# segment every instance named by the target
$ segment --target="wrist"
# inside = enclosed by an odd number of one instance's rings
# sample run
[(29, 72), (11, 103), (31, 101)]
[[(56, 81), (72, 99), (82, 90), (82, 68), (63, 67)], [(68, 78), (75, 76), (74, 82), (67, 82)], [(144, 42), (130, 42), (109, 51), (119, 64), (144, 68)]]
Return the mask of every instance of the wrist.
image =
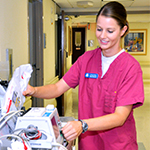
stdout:
[(88, 124), (83, 120), (79, 120), (81, 123), (82, 129), (82, 133), (85, 133), (88, 129)]
[(35, 96), (35, 95), (37, 91), (37, 87), (33, 87), (33, 93), (32, 91), (31, 96)]

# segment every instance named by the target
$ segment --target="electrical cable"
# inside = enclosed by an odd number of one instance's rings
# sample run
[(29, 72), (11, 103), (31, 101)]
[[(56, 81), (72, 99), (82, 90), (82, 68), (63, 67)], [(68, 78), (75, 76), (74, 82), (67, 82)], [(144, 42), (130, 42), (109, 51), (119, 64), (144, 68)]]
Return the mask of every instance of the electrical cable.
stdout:
[[(24, 139), (26, 139), (30, 140), (34, 139), (32, 136), (28, 137), (30, 136), (26, 136), (26, 133), (32, 132), (28, 129), (21, 128), (16, 130), (15, 129), (14, 133), (20, 130), (19, 134), (18, 132), (19, 136), (20, 136)], [(58, 143), (52, 143), (52, 146), (55, 147), (61, 147), (62, 149), (63, 150), (67, 150), (64, 146)], [(47, 138), (51, 136), (44, 131), (42, 132), (41, 130), (40, 132), (45, 134), (47, 137)], [(36, 130), (32, 129), (33, 132), (36, 132), (34, 131)], [(29, 128), (31, 126), (30, 124)], [(49, 142), (51, 142), (50, 140)], [(34, 128), (35, 128), (35, 127), (34, 126)], [(35, 138), (35, 140), (36, 140), (36, 139)], [(52, 140), (52, 139), (51, 138), (51, 140)]]
[[(1, 120), (4, 119), (5, 117), (8, 116), (9, 114), (10, 116), (6, 120), (1, 123), (0, 128), (1, 129), (9, 119), (11, 119), (13, 116), (20, 112), (24, 110), (18, 110), (18, 111), (10, 112), (8, 115), (5, 115)], [(11, 114), (11, 115), (10, 115)]]
[[(35, 140), (40, 139), (42, 135), (41, 131), (39, 131), (37, 127), (33, 125), (30, 125), (26, 128), (19, 128), (13, 131), (13, 133), (17, 134), (18, 135), (24, 139), (31, 140)], [(20, 133), (17, 133), (18, 132)]]
[(7, 113), (0, 118), (0, 122), (7, 116), (15, 112), (16, 111), (11, 111)]
[[(35, 132), (35, 129), (30, 130), (25, 128), (19, 128), (21, 129), (16, 129), (14, 132), (14, 133), (20, 130), (20, 133), (19, 131), (18, 136), (23, 138), (24, 139), (31, 140), (35, 138), (36, 137), (28, 136), (27, 136), (24, 134), (31, 132)], [(52, 146), (55, 147), (60, 147), (63, 149), (61, 150), (66, 150), (68, 149), (61, 144), (59, 143), (52, 142)], [(47, 138), (51, 135), (48, 134), (44, 131), (40, 131), (40, 132), (45, 134), (47, 137)], [(34, 134), (32, 135), (34, 136)]]
[(32, 150), (32, 149), (28, 141), (26, 141), (21, 137), (17, 135), (13, 134), (9, 134), (1, 136), (0, 135), (0, 139), (5, 138), (9, 139), (10, 138), (14, 138), (16, 140), (17, 139), (21, 142), (22, 142), (24, 149), (25, 150)]
[(28, 129), (25, 129), (23, 134), (21, 135), (31, 140), (35, 140), (40, 138), (42, 135), (42, 134), (38, 129), (36, 126), (30, 125), (26, 128)]

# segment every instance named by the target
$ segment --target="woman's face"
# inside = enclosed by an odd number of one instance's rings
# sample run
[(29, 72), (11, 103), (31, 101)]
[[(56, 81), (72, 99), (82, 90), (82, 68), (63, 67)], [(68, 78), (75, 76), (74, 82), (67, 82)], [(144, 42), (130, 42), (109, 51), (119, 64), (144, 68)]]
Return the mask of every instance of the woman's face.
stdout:
[(120, 27), (115, 19), (108, 17), (107, 17), (100, 15), (97, 20), (96, 36), (100, 45), (101, 49), (102, 47), (103, 55), (108, 57), (112, 56), (116, 54), (121, 50), (120, 43), (121, 36), (125, 33), (127, 27), (125, 26), (121, 31)]

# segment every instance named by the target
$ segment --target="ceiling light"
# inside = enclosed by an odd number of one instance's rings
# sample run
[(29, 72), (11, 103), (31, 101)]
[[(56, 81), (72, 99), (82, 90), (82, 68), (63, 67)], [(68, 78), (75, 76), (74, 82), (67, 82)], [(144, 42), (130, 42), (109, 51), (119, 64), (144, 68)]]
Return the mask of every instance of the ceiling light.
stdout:
[(69, 19), (69, 17), (65, 17), (65, 21), (68, 21)]
[(85, 8), (89, 7), (93, 7), (93, 2), (91, 1), (77, 1), (77, 6), (80, 7)]

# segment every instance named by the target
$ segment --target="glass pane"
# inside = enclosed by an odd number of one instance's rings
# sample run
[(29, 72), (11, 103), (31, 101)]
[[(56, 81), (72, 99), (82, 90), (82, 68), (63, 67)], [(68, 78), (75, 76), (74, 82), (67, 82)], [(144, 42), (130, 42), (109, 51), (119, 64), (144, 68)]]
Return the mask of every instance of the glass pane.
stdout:
[(75, 32), (75, 44), (76, 46), (80, 46), (81, 44), (81, 32)]

